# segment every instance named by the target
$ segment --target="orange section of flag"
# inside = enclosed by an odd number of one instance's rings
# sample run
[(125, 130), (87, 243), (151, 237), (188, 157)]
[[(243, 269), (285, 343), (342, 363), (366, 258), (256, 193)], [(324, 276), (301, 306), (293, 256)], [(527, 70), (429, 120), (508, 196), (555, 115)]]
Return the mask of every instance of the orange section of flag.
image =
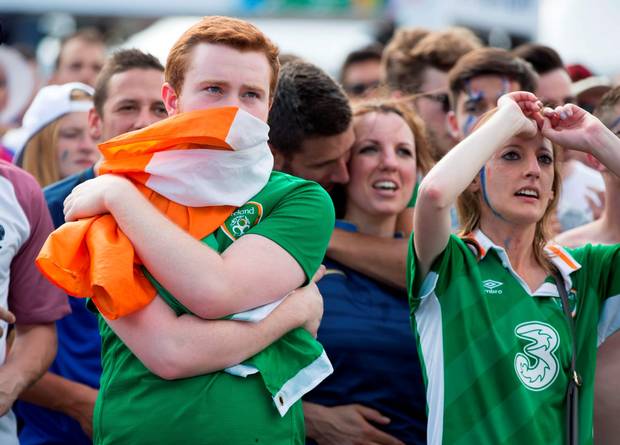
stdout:
[[(37, 266), (46, 277), (71, 295), (78, 297), (91, 297), (102, 315), (109, 319), (115, 319), (132, 313), (148, 305), (156, 295), (156, 291), (142, 272), (141, 263), (130, 241), (123, 233), (112, 216), (108, 214), (67, 223), (52, 233), (45, 243), (36, 261)], [(171, 201), (143, 185), (150, 175), (144, 171), (153, 153), (168, 150), (200, 148), (231, 150), (225, 141), (236, 112), (235, 108), (228, 109), (204, 110), (174, 116), (144, 129), (123, 135), (99, 145), (106, 158), (98, 173), (113, 173), (129, 177), (154, 206), (180, 227), (197, 239), (201, 239), (215, 231), (236, 209), (232, 206), (187, 207)]]

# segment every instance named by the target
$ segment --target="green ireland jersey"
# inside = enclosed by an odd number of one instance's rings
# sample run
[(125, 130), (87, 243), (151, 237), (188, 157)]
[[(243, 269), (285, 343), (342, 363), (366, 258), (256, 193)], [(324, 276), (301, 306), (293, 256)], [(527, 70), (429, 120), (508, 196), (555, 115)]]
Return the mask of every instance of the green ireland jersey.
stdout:
[[(425, 278), (418, 277), (415, 250), (411, 242), (408, 263), (411, 318), (426, 385), (428, 420), (428, 443), (434, 445), (565, 444), (565, 400), (571, 361), (571, 333), (554, 280), (550, 276), (533, 292), (515, 272), (504, 249), (496, 245), (478, 230), (469, 238), (470, 244), (453, 235)], [(579, 400), (580, 444), (592, 444), (593, 390), (597, 345), (620, 327), (620, 246), (586, 246), (571, 251), (550, 244), (544, 251), (564, 279), (575, 324), (577, 357), (575, 366), (583, 379)]]
[[(102, 339), (102, 368), (101, 387), (94, 412), (94, 436), (96, 444), (142, 444), (165, 443), (212, 444), (302, 444), (306, 440), (301, 400), (295, 403), (281, 416), (272, 399), (268, 381), (259, 373), (241, 377), (224, 372), (219, 372), (173, 381), (164, 380), (151, 373), (112, 331), (100, 315), (99, 326)], [(240, 237), (246, 234), (262, 235), (277, 243), (297, 260), (309, 281), (321, 263), (334, 226), (334, 211), (329, 195), (317, 184), (278, 172), (273, 172), (266, 186), (246, 204), (235, 211), (216, 232), (202, 241), (221, 253)], [(278, 344), (291, 340), (291, 335), (310, 336), (306, 331), (299, 329), (293, 331), (247, 362), (262, 371), (261, 364), (278, 358)], [(161, 296), (179, 315), (190, 312), (164, 289), (158, 287)], [(275, 369), (285, 368), (290, 362), (280, 366), (275, 362)]]

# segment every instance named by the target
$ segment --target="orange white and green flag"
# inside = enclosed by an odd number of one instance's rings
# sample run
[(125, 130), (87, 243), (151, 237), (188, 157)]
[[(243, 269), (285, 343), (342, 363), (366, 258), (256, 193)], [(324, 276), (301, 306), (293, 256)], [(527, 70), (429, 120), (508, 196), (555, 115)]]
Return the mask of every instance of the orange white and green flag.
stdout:
[[(143, 129), (116, 137), (99, 146), (104, 158), (98, 173), (122, 175), (132, 180), (143, 194), (170, 219), (197, 239), (201, 239), (213, 232), (239, 207), (260, 191), (267, 183), (273, 167), (273, 159), (268, 144), (268, 125), (242, 110), (233, 107), (194, 111), (173, 116)], [(51, 281), (71, 295), (78, 297), (91, 297), (101, 314), (110, 319), (115, 319), (143, 308), (153, 300), (157, 292), (142, 271), (141, 263), (130, 241), (118, 227), (113, 217), (108, 214), (66, 223), (51, 234), (41, 250), (36, 262), (42, 273)]]

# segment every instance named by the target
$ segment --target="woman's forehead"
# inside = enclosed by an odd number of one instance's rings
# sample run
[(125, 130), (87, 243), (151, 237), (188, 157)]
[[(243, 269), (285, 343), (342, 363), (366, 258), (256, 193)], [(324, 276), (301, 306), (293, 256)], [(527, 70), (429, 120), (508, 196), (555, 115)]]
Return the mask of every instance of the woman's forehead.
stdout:
[(527, 137), (520, 135), (514, 136), (506, 142), (506, 146), (520, 146), (524, 148), (529, 148), (538, 149), (543, 147), (549, 150), (553, 151), (553, 146), (550, 140), (546, 138), (539, 132), (535, 136), (531, 137)]

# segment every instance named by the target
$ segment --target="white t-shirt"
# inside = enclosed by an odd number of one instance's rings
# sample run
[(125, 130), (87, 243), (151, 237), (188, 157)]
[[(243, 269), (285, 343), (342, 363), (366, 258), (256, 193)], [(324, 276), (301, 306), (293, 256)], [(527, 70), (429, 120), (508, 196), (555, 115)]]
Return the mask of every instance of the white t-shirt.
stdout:
[(604, 191), (605, 187), (604, 181), (600, 172), (588, 167), (581, 162), (576, 160), (570, 160), (570, 174), (564, 177), (562, 181), (562, 187), (558, 207), (558, 217), (563, 231), (591, 222), (593, 218), (591, 209), (586, 198), (588, 197), (596, 203), (600, 205), (600, 201), (597, 195), (592, 189)]

